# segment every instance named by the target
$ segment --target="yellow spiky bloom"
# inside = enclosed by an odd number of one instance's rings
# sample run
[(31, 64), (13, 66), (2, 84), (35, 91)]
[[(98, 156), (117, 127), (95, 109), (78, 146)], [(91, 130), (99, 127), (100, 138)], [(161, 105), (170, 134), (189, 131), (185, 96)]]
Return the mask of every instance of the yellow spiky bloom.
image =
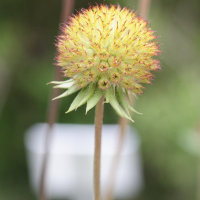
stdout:
[(88, 9), (84, 9), (77, 15), (71, 17), (70, 22), (63, 27), (63, 34), (59, 36), (57, 46), (58, 50), (58, 54), (56, 58), (57, 65), (63, 67), (64, 76), (71, 78), (69, 80), (61, 82), (51, 82), (57, 84), (56, 88), (68, 88), (68, 90), (57, 98), (66, 96), (82, 88), (67, 112), (71, 111), (87, 102), (87, 107), (86, 112), (96, 104), (103, 94), (105, 94), (106, 102), (110, 103), (119, 115), (130, 119), (129, 110), (135, 111), (128, 103), (126, 99), (130, 92), (141, 94), (143, 86), (140, 83), (150, 83), (153, 76), (151, 72), (159, 69), (159, 61), (152, 58), (160, 53), (159, 46), (154, 39), (158, 37), (152, 34), (154, 33), (148, 25), (148, 22), (141, 17), (136, 15), (133, 11), (126, 8), (121, 9), (119, 5), (117, 6), (112, 5), (109, 7), (105, 5), (91, 7)]

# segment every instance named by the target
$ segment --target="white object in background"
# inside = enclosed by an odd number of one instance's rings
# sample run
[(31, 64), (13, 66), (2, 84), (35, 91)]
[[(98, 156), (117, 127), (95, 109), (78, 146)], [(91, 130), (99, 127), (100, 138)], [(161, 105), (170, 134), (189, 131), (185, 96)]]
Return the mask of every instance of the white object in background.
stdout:
[[(47, 193), (50, 198), (67, 198), (71, 200), (93, 200), (93, 165), (94, 143), (94, 125), (66, 124), (55, 124), (53, 128), (53, 135), (47, 173), (46, 181)], [(124, 199), (136, 196), (142, 188), (143, 184), (143, 179), (141, 167), (141, 159), (139, 150), (140, 142), (137, 134), (134, 129), (128, 127), (117, 173), (114, 192), (115, 198)], [(27, 151), (27, 156), (29, 168), (30, 182), (34, 192), (38, 194), (42, 161), (44, 153), (44, 140), (48, 124), (36, 124), (27, 131), (25, 135), (25, 144)], [(116, 150), (118, 134), (118, 125), (103, 125), (102, 136), (102, 146), (101, 169), (101, 178), (102, 192), (104, 191), (105, 183), (106, 185), (111, 163)]]

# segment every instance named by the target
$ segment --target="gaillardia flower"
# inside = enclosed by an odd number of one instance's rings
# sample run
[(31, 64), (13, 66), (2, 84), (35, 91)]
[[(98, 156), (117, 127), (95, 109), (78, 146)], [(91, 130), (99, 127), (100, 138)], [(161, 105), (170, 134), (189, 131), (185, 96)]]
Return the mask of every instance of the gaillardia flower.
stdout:
[(54, 81), (50, 83), (57, 84), (55, 88), (69, 89), (61, 95), (55, 98), (55, 99), (67, 96), (79, 90), (80, 91), (72, 103), (68, 111), (69, 112), (86, 103), (87, 103), (86, 112), (96, 105), (100, 98), (105, 94), (106, 103), (110, 103), (116, 112), (121, 116), (131, 120), (129, 110), (136, 112), (130, 105), (128, 101), (129, 93), (141, 94), (143, 87), (140, 83), (151, 83), (153, 76), (151, 72), (160, 68), (159, 64), (159, 60), (156, 60), (152, 57), (159, 55), (160, 51), (156, 41), (153, 40), (157, 37), (148, 25), (148, 22), (141, 17), (136, 15), (133, 11), (126, 8), (121, 9), (119, 5), (117, 6), (112, 5), (109, 7), (105, 5), (91, 7), (88, 9), (83, 9), (79, 14), (72, 17), (69, 23), (63, 27), (63, 34), (59, 36), (57, 45), (58, 53), (56, 59), (57, 65), (63, 67), (64, 76), (69, 77), (68, 80), (60, 82)]

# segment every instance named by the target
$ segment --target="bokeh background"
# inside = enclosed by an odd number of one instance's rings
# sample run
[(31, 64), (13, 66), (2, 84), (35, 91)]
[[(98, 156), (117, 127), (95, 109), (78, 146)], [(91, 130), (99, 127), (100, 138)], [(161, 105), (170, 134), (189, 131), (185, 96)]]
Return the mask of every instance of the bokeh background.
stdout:
[[(139, 96), (135, 103), (135, 109), (144, 115), (134, 115), (134, 126), (140, 134), (141, 140), (141, 149), (145, 182), (145, 188), (135, 200), (198, 200), (197, 194), (200, 189), (200, 167), (199, 162), (200, 142), (198, 133), (200, 137), (200, 42), (200, 0), (152, 0), (149, 16), (152, 29), (157, 30), (157, 35), (161, 36), (159, 40), (163, 52), (161, 56), (162, 70), (157, 72), (152, 85), (147, 85), (143, 95)], [(48, 104), (52, 86), (46, 85), (47, 82), (54, 80), (54, 59), (56, 51), (54, 44), (59, 31), (61, 0), (50, 0), (46, 1), (36, 0), (0, 0), (0, 200), (36, 200), (29, 187), (24, 141), (24, 132), (32, 125), (39, 122), (45, 122)], [(65, 114), (74, 96), (72, 95), (67, 98), (63, 99), (61, 103), (58, 121), (62, 123), (93, 123), (94, 109), (85, 116), (85, 106), (80, 107), (76, 112)], [(82, 0), (75, 3), (75, 12), (83, 7), (87, 8), (89, 4), (100, 3), (114, 4), (119, 3), (122, 7), (127, 6), (136, 10), (138, 1), (134, 0), (102, 1), (98, 0), (94, 1)], [(118, 118), (110, 106), (106, 104), (104, 123), (118, 123)]]

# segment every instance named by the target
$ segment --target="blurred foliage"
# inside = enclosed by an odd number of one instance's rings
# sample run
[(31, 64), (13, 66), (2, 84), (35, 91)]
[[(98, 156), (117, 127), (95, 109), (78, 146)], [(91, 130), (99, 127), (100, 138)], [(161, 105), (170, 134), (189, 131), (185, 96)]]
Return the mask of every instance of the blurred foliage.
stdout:
[[(199, 90), (200, 80), (199, 56), (200, 52), (200, 11), (200, 2), (196, 0), (156, 0), (152, 2), (149, 18), (152, 28), (157, 30), (157, 34), (162, 36), (159, 39), (163, 53), (161, 57), (162, 71), (156, 72), (154, 84), (147, 86), (145, 93), (135, 100), (135, 108), (144, 115), (134, 115), (134, 125), (139, 131), (142, 143), (141, 147), (145, 177), (145, 188), (137, 200), (147, 200), (151, 199), (158, 200), (195, 200), (197, 191), (198, 156), (187, 151), (179, 145), (180, 140), (185, 132), (191, 134), (191, 130), (197, 130), (200, 123), (200, 94)], [(51, 86), (46, 86), (47, 82), (54, 80), (54, 71), (55, 41), (59, 26), (61, 1), (55, 0), (44, 1), (34, 0), (1, 0), (0, 5), (1, 9), (0, 16), (1, 29), (0, 34), (0, 74), (5, 67), (9, 72), (9, 76), (4, 78), (9, 83), (4, 86), (8, 92), (7, 98), (3, 92), (0, 97), (6, 99), (3, 110), (0, 114), (0, 186), (0, 200), (24, 199), (36, 199), (29, 188), (23, 137), (26, 129), (35, 123), (45, 121), (47, 108), (51, 91)], [(67, 98), (63, 99), (59, 114), (59, 122), (66, 123), (93, 123), (94, 109), (85, 116), (85, 107), (83, 106), (76, 111), (68, 114), (64, 113), (68, 108), (74, 96), (72, 95)], [(104, 119), (104, 123), (117, 123), (118, 118), (110, 106), (106, 104)], [(138, 1), (124, 0), (117, 1), (122, 7), (127, 6), (136, 10)], [(94, 1), (76, 1), (75, 9), (78, 10), (83, 7), (88, 8), (88, 3), (94, 5)], [(116, 0), (102, 2), (116, 4)], [(103, 1), (98, 0), (97, 4)]]

